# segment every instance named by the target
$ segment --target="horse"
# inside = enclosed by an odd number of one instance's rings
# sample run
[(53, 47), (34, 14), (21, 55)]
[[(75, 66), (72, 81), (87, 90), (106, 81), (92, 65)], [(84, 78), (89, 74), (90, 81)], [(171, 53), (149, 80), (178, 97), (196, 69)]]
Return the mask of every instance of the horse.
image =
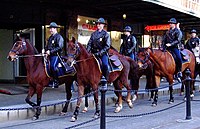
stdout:
[[(44, 88), (48, 86), (50, 79), (50, 77), (46, 75), (45, 68), (43, 58), (45, 57), (41, 56), (34, 56), (39, 54), (36, 48), (29, 42), (23, 39), (19, 39), (21, 40), (15, 42), (8, 54), (7, 58), (11, 61), (15, 61), (18, 56), (24, 56), (24, 61), (27, 72), (27, 79), (29, 86), (29, 88), (27, 96), (25, 99), (26, 103), (27, 103), (35, 109), (36, 109), (35, 115), (33, 116), (33, 120), (38, 120), (41, 113), (41, 107), (40, 107), (42, 96), (42, 92)], [(63, 108), (61, 114), (63, 114), (67, 112), (68, 107), (70, 100), (72, 96), (71, 90), (71, 86), (74, 80), (76, 80), (76, 75), (72, 76), (64, 76), (60, 78), (59, 79), (59, 83), (61, 84), (65, 83), (66, 97), (67, 100), (64, 107)], [(36, 93), (37, 95), (37, 103), (31, 101), (32, 96)]]
[(198, 74), (200, 77), (200, 48), (198, 44), (196, 47), (192, 49), (193, 52), (196, 60), (195, 71), (195, 78), (196, 78)]
[[(159, 49), (152, 49), (148, 47), (149, 48), (141, 48), (140, 52), (138, 54), (138, 58), (140, 58), (142, 60), (148, 59), (153, 62), (154, 66), (155, 80), (156, 87), (159, 87), (160, 85), (160, 81), (161, 77), (166, 77), (167, 81), (168, 81), (170, 86), (169, 87), (170, 95), (169, 104), (173, 103), (174, 102), (173, 91), (173, 86), (174, 74), (178, 73), (177, 72), (176, 69), (176, 65), (173, 56), (167, 51), (163, 51)], [(183, 79), (185, 79), (186, 76), (184, 71), (188, 68), (191, 72), (191, 78), (194, 79), (195, 67), (195, 58), (193, 54), (193, 53), (186, 49), (184, 50), (188, 53), (189, 59), (189, 61), (182, 64)], [(158, 89), (156, 89), (155, 88), (154, 93), (155, 91), (154, 98), (152, 105), (155, 106), (157, 105), (158, 93)], [(193, 94), (193, 91), (194, 83), (192, 80), (191, 87), (191, 94)], [(141, 64), (140, 62), (139, 67), (142, 67), (142, 63)]]
[[(79, 97), (75, 110), (71, 119), (71, 121), (76, 121), (79, 112), (80, 106), (82, 100), (80, 96), (83, 96), (84, 89), (86, 85), (90, 85), (93, 91), (98, 91), (98, 85), (99, 85), (101, 78), (102, 74), (98, 64), (97, 60), (93, 54), (87, 52), (86, 48), (81, 44), (82, 43), (77, 42), (75, 38), (72, 38), (72, 40), (69, 40), (68, 43), (67, 53), (68, 57), (68, 62), (72, 62), (70, 63), (76, 62), (75, 67), (77, 71), (77, 81), (79, 85), (78, 88), (78, 95)], [(126, 87), (128, 91), (127, 94), (127, 98), (126, 100), (130, 108), (134, 107), (133, 106), (133, 105), (130, 99), (131, 99), (131, 94), (130, 92), (131, 88), (128, 82), (129, 71), (133, 65), (130, 64), (134, 62), (130, 62), (125, 58), (121, 55), (119, 55), (119, 58), (123, 65), (123, 69), (120, 71), (116, 71), (112, 72), (109, 74), (108, 83), (114, 82), (113, 83), (115, 89), (120, 90), (122, 89), (122, 85)], [(94, 93), (95, 104), (96, 110), (94, 114), (94, 117), (98, 117), (100, 112), (98, 100), (98, 92)], [(122, 108), (122, 97), (121, 92), (117, 92), (118, 96), (119, 103), (114, 112), (120, 112)]]
[[(146, 76), (146, 85), (145, 89), (150, 90), (150, 97), (149, 99), (150, 101), (153, 100), (153, 96), (154, 94), (153, 90), (150, 89), (154, 89), (156, 88), (155, 79), (154, 69), (153, 66), (154, 66), (153, 62), (148, 59), (148, 57), (147, 57), (144, 59), (139, 58), (137, 54), (136, 56), (136, 61), (139, 67), (138, 74), (138, 78), (135, 79), (139, 79), (134, 81), (135, 83), (139, 83), (139, 81), (140, 77), (144, 75)], [(140, 48), (138, 52), (139, 54), (140, 52)], [(136, 84), (137, 87), (140, 84)], [(137, 94), (136, 92), (135, 94)]]

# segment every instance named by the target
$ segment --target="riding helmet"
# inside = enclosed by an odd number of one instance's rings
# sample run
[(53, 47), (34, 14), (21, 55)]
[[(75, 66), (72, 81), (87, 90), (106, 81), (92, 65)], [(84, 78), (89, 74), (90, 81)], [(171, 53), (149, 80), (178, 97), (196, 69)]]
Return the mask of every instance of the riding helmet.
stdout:
[(189, 32), (192, 33), (196, 33), (198, 32), (194, 29), (193, 29)]
[(172, 18), (167, 22), (170, 23), (176, 24), (177, 22), (178, 21), (174, 18)]
[(103, 19), (105, 18), (99, 18), (96, 22), (97, 25), (98, 23), (101, 24), (106, 24), (105, 20)]
[(48, 28), (59, 28), (59, 27), (55, 22), (51, 22)]
[(126, 26), (124, 29), (124, 32), (132, 32), (132, 28), (130, 26)]

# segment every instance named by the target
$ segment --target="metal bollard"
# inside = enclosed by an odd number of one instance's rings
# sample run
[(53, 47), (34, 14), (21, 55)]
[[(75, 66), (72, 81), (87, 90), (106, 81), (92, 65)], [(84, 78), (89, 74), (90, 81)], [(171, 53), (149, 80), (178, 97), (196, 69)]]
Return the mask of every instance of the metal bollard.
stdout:
[(186, 75), (186, 83), (185, 87), (186, 95), (186, 120), (188, 120), (192, 119), (191, 114), (191, 107), (190, 92), (190, 88), (191, 80), (190, 75), (191, 73), (189, 69), (187, 69), (185, 73)]
[(106, 129), (106, 123), (105, 112), (106, 114), (105, 107), (105, 94), (107, 90), (107, 81), (104, 76), (103, 76), (101, 80), (101, 83), (102, 85), (100, 90), (101, 94), (101, 112), (100, 125), (100, 129)]

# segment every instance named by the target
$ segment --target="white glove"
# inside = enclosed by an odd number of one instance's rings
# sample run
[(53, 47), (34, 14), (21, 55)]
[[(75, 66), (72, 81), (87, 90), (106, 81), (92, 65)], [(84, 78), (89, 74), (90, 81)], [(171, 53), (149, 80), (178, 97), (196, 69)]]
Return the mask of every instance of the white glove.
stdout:
[(169, 47), (172, 45), (169, 43), (167, 43), (166, 46)]

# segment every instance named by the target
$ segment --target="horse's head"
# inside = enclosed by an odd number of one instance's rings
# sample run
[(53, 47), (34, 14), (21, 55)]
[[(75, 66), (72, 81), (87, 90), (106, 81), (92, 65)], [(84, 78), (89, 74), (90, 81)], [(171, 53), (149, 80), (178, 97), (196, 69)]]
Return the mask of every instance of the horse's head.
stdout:
[(68, 63), (71, 63), (75, 61), (77, 57), (78, 58), (80, 54), (80, 48), (78, 43), (73, 36), (72, 40), (68, 40), (67, 38), (67, 50), (66, 48), (67, 51)]
[(23, 55), (27, 50), (26, 42), (23, 40), (19, 40), (21, 41), (16, 41), (13, 46), (11, 50), (10, 50), (8, 55), (7, 58), (11, 61), (15, 61), (17, 59), (18, 55)]
[(137, 62), (139, 66), (139, 69), (146, 69), (148, 66), (148, 64), (147, 64), (150, 59), (149, 60), (150, 56), (149, 53), (148, 48), (139, 48), (139, 50), (137, 54)]

